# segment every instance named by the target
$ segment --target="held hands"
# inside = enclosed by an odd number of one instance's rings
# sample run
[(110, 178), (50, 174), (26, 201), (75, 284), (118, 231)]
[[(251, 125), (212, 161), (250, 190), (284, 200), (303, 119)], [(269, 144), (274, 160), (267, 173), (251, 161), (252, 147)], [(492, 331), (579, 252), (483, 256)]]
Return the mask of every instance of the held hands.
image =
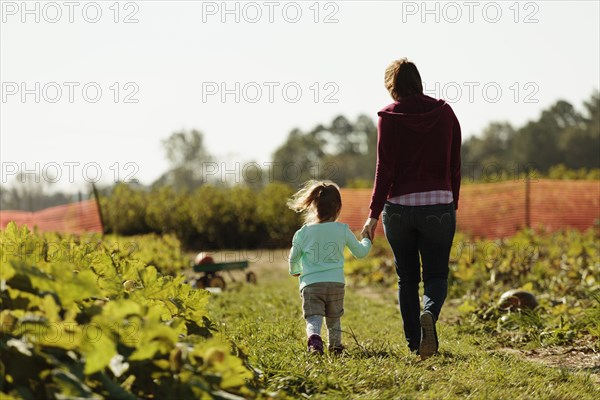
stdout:
[(375, 231), (377, 226), (378, 220), (374, 218), (368, 218), (361, 232), (361, 238), (367, 238), (372, 241), (373, 241), (375, 235)]

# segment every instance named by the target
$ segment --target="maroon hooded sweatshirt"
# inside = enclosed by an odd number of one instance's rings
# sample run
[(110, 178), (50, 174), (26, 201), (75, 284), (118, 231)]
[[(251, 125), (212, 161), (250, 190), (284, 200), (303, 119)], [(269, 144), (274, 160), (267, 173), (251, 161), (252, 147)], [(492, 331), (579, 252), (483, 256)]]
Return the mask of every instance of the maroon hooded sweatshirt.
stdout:
[(401, 98), (378, 112), (378, 153), (374, 187), (370, 207), (370, 217), (378, 218), (387, 199), (406, 194), (439, 190), (452, 191), (455, 206), (458, 210), (458, 204), (461, 176), (460, 172), (461, 162), (461, 132), (459, 123), (450, 105), (443, 101), (421, 94)]

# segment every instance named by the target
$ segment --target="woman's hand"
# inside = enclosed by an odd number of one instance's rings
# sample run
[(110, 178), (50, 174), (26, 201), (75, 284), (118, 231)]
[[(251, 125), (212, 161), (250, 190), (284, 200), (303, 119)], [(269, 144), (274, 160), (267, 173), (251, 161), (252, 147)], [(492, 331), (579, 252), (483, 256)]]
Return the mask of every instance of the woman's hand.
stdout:
[(374, 218), (368, 218), (361, 232), (361, 237), (363, 238), (367, 237), (368, 238), (372, 241), (374, 240), (375, 232), (377, 226), (378, 220)]

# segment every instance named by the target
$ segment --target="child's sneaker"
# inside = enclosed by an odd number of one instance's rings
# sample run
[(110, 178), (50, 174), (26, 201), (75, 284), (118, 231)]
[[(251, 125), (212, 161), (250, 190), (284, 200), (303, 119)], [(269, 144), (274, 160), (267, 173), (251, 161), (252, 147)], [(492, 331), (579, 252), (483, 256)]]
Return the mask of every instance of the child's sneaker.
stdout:
[(323, 354), (324, 352), (324, 347), (323, 342), (320, 336), (315, 334), (309, 337), (308, 342), (308, 352), (310, 353), (314, 353)]
[(418, 352), (422, 360), (428, 358), (438, 351), (438, 340), (436, 331), (435, 327), (435, 323), (433, 314), (429, 311), (425, 311), (420, 315), (421, 333), (421, 339)]
[(333, 346), (329, 346), (328, 349), (329, 353), (334, 354), (332, 355), (338, 356), (342, 355), (345, 349), (345, 346), (341, 345)]

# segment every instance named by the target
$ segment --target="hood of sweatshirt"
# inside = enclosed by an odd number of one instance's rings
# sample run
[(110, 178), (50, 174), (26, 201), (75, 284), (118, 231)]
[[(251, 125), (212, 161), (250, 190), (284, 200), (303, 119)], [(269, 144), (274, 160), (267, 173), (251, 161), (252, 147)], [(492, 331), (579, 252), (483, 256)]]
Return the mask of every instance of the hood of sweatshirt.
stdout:
[(442, 116), (446, 115), (452, 109), (444, 100), (440, 100), (421, 94), (403, 98), (399, 101), (391, 104), (378, 112), (378, 116), (384, 119), (393, 119), (396, 126), (400, 126), (406, 130), (416, 132), (424, 133), (433, 130)]

